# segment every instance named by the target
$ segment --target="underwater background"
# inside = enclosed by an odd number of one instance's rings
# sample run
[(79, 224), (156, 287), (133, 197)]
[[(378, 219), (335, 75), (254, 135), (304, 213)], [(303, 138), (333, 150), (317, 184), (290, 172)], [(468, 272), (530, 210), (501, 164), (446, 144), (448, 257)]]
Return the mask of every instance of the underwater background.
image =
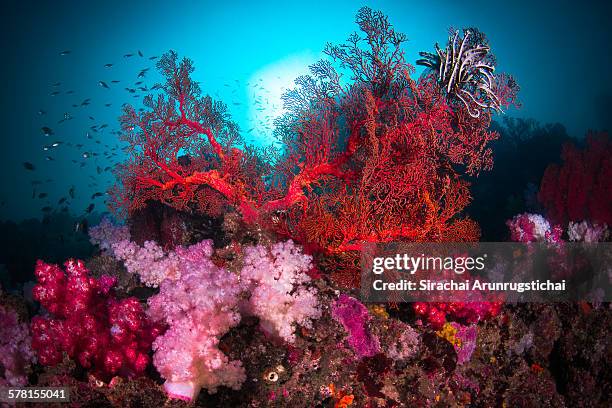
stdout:
[[(612, 218), (612, 144), (607, 135), (612, 123), (611, 31), (612, 5), (607, 1), (468, 1), (164, 2), (107, 2), (45, 1), (6, 1), (0, 16), (2, 52), (0, 231), (0, 355), (0, 385), (72, 386), (77, 406), (183, 406), (184, 401), (201, 406), (391, 407), (404, 406), (609, 406), (610, 310), (605, 297), (598, 302), (517, 305), (500, 302), (373, 304), (359, 302), (359, 251), (365, 243), (483, 241), (609, 243)], [(348, 48), (326, 48), (327, 44), (350, 44), (349, 34), (373, 28), (378, 39), (390, 29), (406, 34), (397, 72), (391, 69), (397, 55), (362, 75)], [(476, 49), (478, 83), (445, 72), (444, 55), (462, 42)], [(212, 327), (189, 326), (171, 304), (183, 305)], [(174, 98), (166, 107), (144, 99), (149, 93)], [(57, 347), (48, 342), (66, 331), (77, 333)], [(92, 315), (91, 321), (71, 320), (69, 310)], [(338, 71), (313, 63), (332, 58)], [(436, 127), (437, 137), (424, 136), (428, 126)], [(389, 189), (404, 194), (393, 202)]]

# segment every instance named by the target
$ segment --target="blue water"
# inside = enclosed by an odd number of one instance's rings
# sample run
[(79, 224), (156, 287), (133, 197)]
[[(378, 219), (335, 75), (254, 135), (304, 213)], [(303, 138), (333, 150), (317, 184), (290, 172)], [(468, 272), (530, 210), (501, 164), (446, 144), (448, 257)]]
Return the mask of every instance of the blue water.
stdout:
[[(612, 15), (608, 2), (541, 2), (525, 1), (501, 2), (309, 1), (289, 6), (287, 1), (257, 2), (163, 2), (149, 1), (61, 2), (5, 1), (0, 21), (3, 58), (2, 110), (0, 218), (17, 220), (41, 216), (42, 206), (58, 207), (57, 202), (75, 185), (75, 198), (70, 200), (70, 211), (79, 216), (92, 201), (97, 212), (104, 211), (104, 196), (91, 200), (92, 193), (105, 190), (114, 180), (109, 171), (97, 172), (123, 159), (121, 151), (109, 161), (102, 153), (120, 145), (113, 131), (118, 129), (117, 117), (123, 103), (140, 104), (141, 96), (137, 98), (123, 88), (134, 88), (140, 69), (149, 68), (143, 80), (150, 88), (157, 78), (151, 58), (171, 49), (194, 60), (196, 80), (201, 81), (203, 90), (226, 102), (248, 141), (260, 144), (272, 142), (270, 122), (281, 110), (279, 97), (295, 76), (305, 73), (307, 65), (319, 59), (326, 42), (340, 43), (355, 29), (354, 16), (360, 6), (369, 5), (386, 13), (398, 31), (406, 33), (409, 39), (405, 47), (407, 61), (416, 61), (420, 50), (431, 50), (435, 42), (445, 43), (448, 27), (478, 26), (489, 37), (501, 71), (512, 73), (521, 85), (522, 109), (507, 114), (535, 118), (542, 122), (561, 122), (572, 136), (579, 137), (588, 129), (609, 129), (612, 98), (610, 29), (606, 28)], [(57, 141), (63, 144), (45, 153), (42, 146)], [(53, 128), (54, 135), (43, 136), (42, 126)], [(37, 170), (24, 170), (22, 162), (31, 162)], [(32, 199), (33, 194), (48, 193), (48, 197)], [(99, 80), (109, 84), (110, 90), (99, 86)], [(79, 106), (87, 98), (92, 99), (89, 105)], [(32, 181), (42, 182), (33, 191)]]

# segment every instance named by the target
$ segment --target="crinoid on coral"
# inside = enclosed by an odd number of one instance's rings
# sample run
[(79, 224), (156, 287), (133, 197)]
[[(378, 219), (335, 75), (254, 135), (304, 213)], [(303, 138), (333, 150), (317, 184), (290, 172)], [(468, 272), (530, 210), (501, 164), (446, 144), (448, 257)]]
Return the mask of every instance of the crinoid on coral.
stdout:
[(423, 58), (416, 62), (432, 70), (436, 80), (450, 98), (455, 98), (462, 103), (472, 117), (476, 118), (480, 116), (482, 110), (491, 110), (503, 113), (503, 108), (515, 102), (515, 96), (518, 90), (516, 82), (508, 75), (495, 75), (496, 61), (492, 53), (486, 36), (476, 28), (468, 28), (463, 30), (463, 35), (457, 30), (451, 30), (446, 49), (440, 49), (439, 44), (435, 44), (436, 53), (424, 52), (419, 53)]

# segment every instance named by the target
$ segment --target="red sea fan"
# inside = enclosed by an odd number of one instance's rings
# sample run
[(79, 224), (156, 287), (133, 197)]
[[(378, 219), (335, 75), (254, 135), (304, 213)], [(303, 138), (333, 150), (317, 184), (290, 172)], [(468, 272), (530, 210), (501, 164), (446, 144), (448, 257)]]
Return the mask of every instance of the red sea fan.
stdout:
[(46, 316), (35, 316), (32, 320), (32, 348), (36, 351), (40, 363), (44, 365), (55, 365), (62, 361), (64, 353), (75, 360), (83, 367), (104, 378), (116, 375), (131, 376), (143, 374), (150, 360), (149, 353), (153, 341), (161, 331), (161, 327), (151, 324), (147, 319), (140, 303), (136, 298), (117, 299), (111, 291), (115, 283), (113, 278), (106, 276), (96, 279), (89, 276), (89, 272), (81, 260), (70, 260), (65, 263), (66, 272), (57, 266), (38, 261), (35, 272), (38, 283), (33, 290), (33, 296), (50, 314)]
[(547, 216), (552, 222), (565, 225), (570, 221), (577, 222), (587, 220), (593, 223), (612, 225), (612, 143), (606, 133), (587, 135), (585, 148), (581, 150), (573, 144), (566, 144), (563, 148), (562, 155), (563, 165), (552, 164), (546, 170), (542, 179), (538, 198), (547, 211)]

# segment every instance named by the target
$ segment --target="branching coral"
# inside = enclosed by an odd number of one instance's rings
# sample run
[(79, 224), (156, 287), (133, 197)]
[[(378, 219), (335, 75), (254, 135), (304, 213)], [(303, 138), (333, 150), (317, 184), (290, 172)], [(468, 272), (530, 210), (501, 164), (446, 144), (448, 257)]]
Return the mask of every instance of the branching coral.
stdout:
[(70, 260), (65, 263), (66, 273), (57, 266), (38, 261), (35, 272), (38, 282), (33, 291), (34, 298), (49, 312), (49, 317), (37, 316), (32, 319), (32, 347), (36, 351), (40, 363), (44, 365), (55, 365), (61, 362), (63, 353), (74, 359), (83, 367), (102, 377), (118, 375), (127, 376), (141, 375), (148, 366), (151, 343), (163, 328), (149, 322), (140, 304), (136, 298), (117, 299), (111, 291), (115, 283), (114, 279), (107, 276), (96, 279), (90, 277), (88, 272), (81, 260)]
[[(351, 264), (363, 243), (399, 240), (422, 241), (458, 241), (479, 239), (479, 227), (461, 214), (470, 200), (469, 184), (462, 176), (490, 168), (493, 161), (488, 143), (498, 135), (488, 131), (491, 115), (489, 111), (474, 117), (445, 97), (445, 92), (430, 74), (415, 82), (410, 76), (414, 69), (405, 60), (401, 45), (407, 38), (396, 31), (383, 14), (364, 7), (359, 11), (356, 21), (363, 34), (354, 34), (342, 45), (328, 45), (325, 52), (329, 58), (311, 65), (311, 74), (298, 77), (295, 89), (288, 91), (284, 98), (288, 113), (276, 121), (276, 134), (283, 147), (278, 151), (240, 147), (236, 127), (227, 115), (224, 105), (202, 96), (198, 86), (191, 79), (192, 63), (186, 59), (180, 61), (174, 52), (165, 55), (157, 65), (166, 79), (163, 95), (145, 100), (146, 111), (140, 113), (126, 106), (122, 120), (125, 140), (129, 142), (133, 158), (118, 172), (121, 183), (114, 191), (115, 205), (133, 211), (154, 199), (178, 208), (204, 212), (216, 200), (236, 209), (248, 225), (253, 223), (327, 254), (326, 262), (331, 272), (337, 272), (337, 281), (354, 286), (357, 280)], [(461, 58), (451, 86), (459, 92), (461, 82), (474, 70), (486, 70), (480, 83), (474, 84), (477, 100), (492, 99), (491, 92), (497, 91), (494, 106), (500, 106), (514, 98), (516, 88), (508, 87), (504, 98), (493, 86), (502, 82), (502, 78), (484, 68), (493, 58), (487, 47), (486, 58), (478, 50), (486, 46), (484, 37), (474, 32), (461, 41), (473, 51), (456, 51)], [(341, 81), (342, 72), (352, 73), (352, 82)]]
[(546, 170), (542, 179), (538, 198), (546, 210), (546, 215), (552, 222), (565, 225), (570, 221), (578, 222), (587, 220), (593, 223), (612, 225), (612, 143), (606, 133), (587, 135), (585, 148), (581, 150), (572, 144), (565, 144), (562, 151), (563, 165), (552, 164)]
[(240, 276), (245, 287), (250, 293), (249, 303), (245, 306), (247, 313), (260, 317), (260, 326), (266, 333), (281, 338), (290, 343), (295, 341), (295, 324), (311, 328), (311, 320), (319, 317), (321, 313), (319, 307), (315, 289), (305, 286), (311, 279), (306, 273), (312, 266), (310, 256), (302, 254), (292, 241), (275, 243), (270, 249), (263, 246), (250, 247), (244, 248), (244, 266), (241, 271)]

